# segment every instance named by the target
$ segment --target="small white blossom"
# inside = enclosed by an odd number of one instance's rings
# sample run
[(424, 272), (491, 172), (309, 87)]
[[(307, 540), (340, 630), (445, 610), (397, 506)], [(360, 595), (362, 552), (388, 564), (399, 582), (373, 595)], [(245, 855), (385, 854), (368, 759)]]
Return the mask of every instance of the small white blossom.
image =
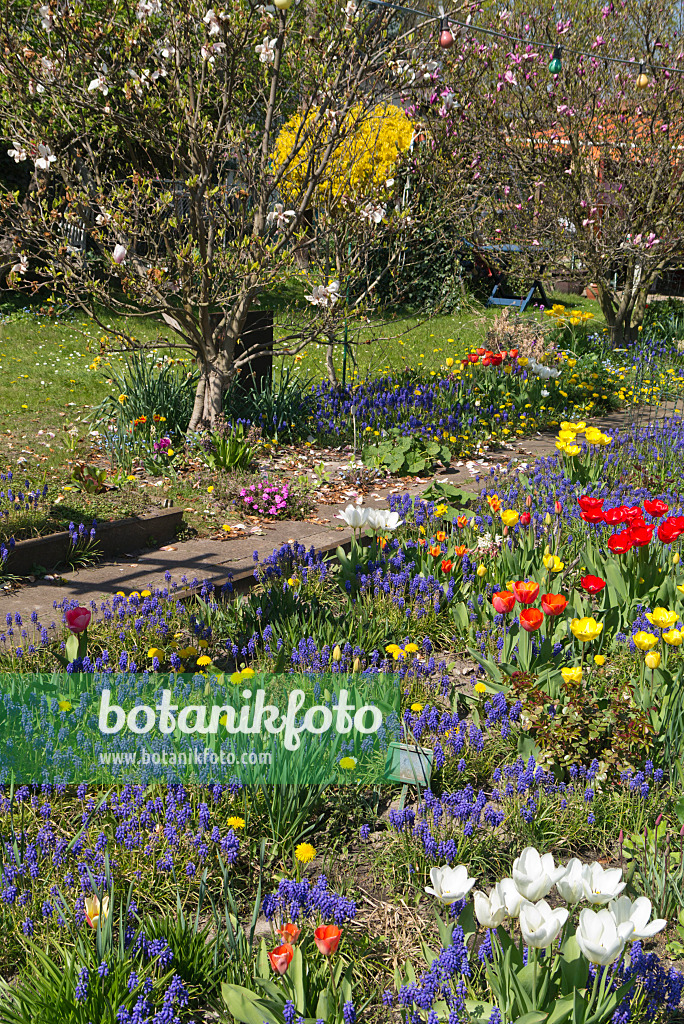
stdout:
[(312, 295), (305, 295), (305, 299), (313, 305), (317, 305), (325, 307), (334, 305), (339, 300), (339, 281), (333, 281), (327, 286), (315, 286), (312, 290)]
[(255, 48), (256, 53), (259, 54), (259, 58), (262, 63), (273, 63), (275, 59), (275, 49), (277, 38), (269, 40), (266, 36), (262, 44), (258, 44)]
[(345, 31), (351, 31), (354, 20), (358, 19), (359, 15), (359, 7), (355, 0), (348, 0), (344, 10), (346, 21), (344, 27)]
[(108, 95), (109, 89), (106, 78), (107, 69), (106, 65), (103, 64), (101, 68), (101, 72), (93, 79), (89, 82), (88, 89), (89, 92), (96, 91), (100, 91), (104, 97)]
[(136, 9), (136, 15), (139, 21), (144, 20), (153, 15), (157, 15), (161, 13), (162, 7), (160, 0), (139, 0)]
[(10, 157), (14, 159), (15, 163), (26, 161), (28, 155), (26, 150), (20, 142), (13, 140), (13, 148), (9, 149), (7, 152)]
[(97, 224), (101, 226), (105, 226), (111, 222), (111, 214), (103, 212), (98, 214), (95, 219)]
[(44, 88), (42, 84), (36, 82), (32, 79), (30, 79), (28, 85), (28, 89), (30, 96), (35, 97), (36, 95), (44, 93)]
[(269, 226), (276, 224), (278, 230), (281, 231), (287, 228), (288, 221), (296, 217), (295, 210), (284, 210), (283, 203), (276, 203), (274, 211), (269, 212), (266, 219)]
[(112, 255), (114, 262), (120, 265), (125, 261), (127, 253), (127, 249), (121, 244), (117, 244), (114, 248)]
[(11, 273), (18, 273), (23, 275), (27, 272), (28, 268), (28, 257), (23, 253), (20, 258), (18, 263), (14, 265), (11, 269)]
[(39, 144), (38, 149), (38, 154), (35, 160), (35, 168), (41, 170), (49, 170), (50, 165), (55, 162), (57, 158), (52, 152), (49, 146)]
[(360, 214), (362, 218), (368, 220), (370, 223), (377, 224), (381, 223), (386, 213), (386, 206), (382, 205), (375, 205), (371, 203), (366, 203), (361, 209)]
[(54, 17), (48, 5), (43, 5), (39, 7), (38, 12), (43, 30), (50, 32), (54, 26)]

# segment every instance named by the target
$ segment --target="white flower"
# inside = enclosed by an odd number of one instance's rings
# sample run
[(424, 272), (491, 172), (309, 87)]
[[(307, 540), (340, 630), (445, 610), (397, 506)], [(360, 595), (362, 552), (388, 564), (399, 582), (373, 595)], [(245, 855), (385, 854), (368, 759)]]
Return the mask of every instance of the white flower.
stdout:
[(18, 263), (11, 268), (11, 272), (18, 273), (22, 275), (26, 273), (28, 269), (28, 257), (23, 253), (20, 258)]
[(506, 877), (497, 882), (496, 890), (500, 893), (505, 905), (507, 916), (512, 919), (518, 918), (521, 906), (527, 902), (518, 890), (512, 878)]
[(7, 151), (8, 155), (14, 159), (15, 163), (26, 161), (28, 155), (26, 150), (20, 142), (13, 140), (13, 147)]
[(368, 513), (368, 523), (374, 531), (378, 532), (387, 530), (392, 531), (398, 528), (403, 522), (397, 512), (379, 509), (370, 509)]
[(344, 13), (346, 21), (344, 27), (345, 31), (350, 31), (353, 27), (353, 21), (359, 17), (359, 8), (355, 0), (348, 0), (348, 1), (344, 9)]
[(52, 152), (49, 146), (38, 144), (38, 156), (35, 160), (35, 168), (42, 170), (48, 170), (51, 164), (55, 162), (57, 158)]
[(91, 80), (88, 86), (88, 91), (100, 91), (104, 97), (108, 94), (109, 90), (106, 78), (107, 67), (103, 64), (100, 74), (96, 75), (96, 77)]
[(161, 13), (162, 7), (160, 0), (139, 0), (136, 9), (136, 15), (139, 21), (144, 20), (152, 15), (157, 15)]
[(578, 858), (572, 858), (565, 867), (564, 872), (556, 882), (556, 888), (563, 900), (574, 906), (584, 898), (584, 876), (583, 872), (584, 866)]
[(507, 910), (504, 896), (498, 883), (487, 896), (483, 891), (474, 891), (473, 896), (475, 915), (479, 924), (486, 928), (497, 928), (507, 915)]
[(466, 866), (460, 865), (453, 868), (446, 865), (442, 867), (433, 867), (430, 872), (430, 879), (433, 887), (425, 887), (426, 893), (436, 896), (442, 903), (449, 904), (462, 900), (475, 884), (475, 879), (469, 877)]
[(628, 937), (632, 940), (639, 940), (650, 939), (666, 927), (668, 921), (661, 919), (649, 920), (652, 912), (652, 906), (650, 900), (646, 897), (639, 897), (633, 903), (628, 896), (623, 895), (616, 900), (611, 900), (607, 907), (613, 915), (618, 926), (630, 922), (633, 926), (634, 932)]
[(213, 64), (216, 56), (224, 52), (226, 48), (226, 44), (222, 41), (215, 41), (214, 43), (207, 45), (203, 45), (201, 48), (201, 56), (211, 64)]
[(367, 524), (369, 515), (369, 510), (358, 507), (350, 504), (343, 510), (334, 517), (345, 522), (347, 526), (354, 530), (362, 528)]
[(54, 25), (54, 17), (49, 6), (45, 5), (39, 6), (38, 12), (41, 22), (41, 27), (46, 31), (50, 32)]
[(277, 40), (277, 37), (270, 40), (266, 36), (262, 44), (258, 44), (255, 48), (256, 53), (259, 54), (260, 61), (263, 63), (273, 63), (275, 59), (275, 48)]
[(221, 29), (221, 24), (219, 18), (213, 9), (209, 9), (203, 19), (204, 22), (207, 26), (209, 36), (213, 36), (219, 34)]
[(102, 212), (96, 216), (95, 220), (97, 224), (101, 226), (105, 226), (110, 223), (112, 218), (110, 214), (106, 212)]
[(440, 116), (445, 117), (448, 113), (456, 104), (456, 97), (454, 92), (447, 88), (442, 93), (443, 103), (439, 110)]
[(621, 881), (622, 875), (622, 870), (618, 868), (606, 869), (596, 861), (591, 864), (583, 866), (584, 895), (588, 902), (595, 905), (606, 904), (611, 900), (615, 900), (626, 886), (626, 882)]
[(548, 398), (550, 394), (551, 393), (544, 389), (542, 389), (541, 392), (541, 397), (546, 398), (547, 396)]
[(521, 905), (519, 918), (522, 937), (527, 945), (534, 948), (545, 948), (552, 944), (559, 934), (569, 915), (567, 908), (560, 908), (552, 909), (546, 901), (542, 899), (534, 904), (525, 902)]
[(360, 212), (362, 218), (367, 219), (370, 223), (378, 224), (382, 221), (386, 213), (386, 206), (380, 204), (376, 205), (367, 202)]
[(576, 940), (581, 950), (591, 963), (604, 966), (611, 964), (622, 954), (626, 940), (631, 936), (635, 925), (630, 921), (617, 924), (613, 914), (605, 908), (597, 912), (587, 909), (581, 910), (576, 935)]
[(327, 286), (315, 286), (312, 290), (312, 295), (305, 295), (305, 299), (313, 305), (328, 306), (332, 306), (339, 300), (339, 281), (333, 281)]
[(112, 256), (115, 263), (121, 264), (125, 261), (127, 253), (127, 249), (121, 244), (116, 244), (114, 248)]
[(29, 79), (28, 88), (29, 94), (33, 97), (37, 96), (36, 95), (44, 93), (44, 88), (42, 84), (36, 83), (33, 79)]
[(47, 83), (51, 83), (54, 79), (54, 73), (57, 66), (56, 62), (49, 58), (45, 57), (41, 57), (41, 66), (43, 77)]
[(275, 203), (275, 211), (269, 212), (266, 219), (269, 226), (275, 223), (279, 231), (286, 230), (288, 221), (296, 217), (295, 210), (284, 210), (283, 203)]
[(551, 854), (540, 855), (534, 847), (527, 847), (522, 852), (520, 856), (514, 860), (512, 871), (513, 880), (518, 890), (525, 899), (533, 903), (549, 893), (551, 889), (566, 869), (562, 866), (556, 867)]

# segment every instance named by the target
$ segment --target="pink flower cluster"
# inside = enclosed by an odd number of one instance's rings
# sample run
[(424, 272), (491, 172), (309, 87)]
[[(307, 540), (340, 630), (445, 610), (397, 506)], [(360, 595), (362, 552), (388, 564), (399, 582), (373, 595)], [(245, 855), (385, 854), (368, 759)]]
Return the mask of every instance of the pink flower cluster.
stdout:
[(169, 437), (162, 437), (159, 441), (155, 441), (153, 445), (155, 453), (165, 452), (169, 449), (171, 445), (171, 441)]
[(240, 495), (246, 508), (251, 514), (277, 516), (286, 511), (289, 494), (288, 484), (284, 483), (280, 486), (273, 485), (266, 479), (242, 489)]

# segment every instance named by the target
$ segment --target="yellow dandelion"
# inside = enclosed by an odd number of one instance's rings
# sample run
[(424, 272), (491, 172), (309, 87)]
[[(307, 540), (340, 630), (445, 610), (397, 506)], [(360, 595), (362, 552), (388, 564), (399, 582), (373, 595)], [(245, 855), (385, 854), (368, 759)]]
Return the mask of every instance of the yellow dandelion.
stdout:
[(295, 858), (303, 864), (309, 863), (316, 855), (316, 849), (309, 843), (300, 843), (295, 850)]

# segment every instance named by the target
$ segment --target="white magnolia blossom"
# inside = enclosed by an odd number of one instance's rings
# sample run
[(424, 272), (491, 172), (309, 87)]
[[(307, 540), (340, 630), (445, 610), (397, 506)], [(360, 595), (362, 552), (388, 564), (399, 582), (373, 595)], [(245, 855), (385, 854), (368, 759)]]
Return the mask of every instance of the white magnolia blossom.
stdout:
[(443, 101), (439, 111), (440, 116), (445, 117), (456, 105), (456, 94), (448, 88), (442, 92), (441, 96)]
[(635, 925), (630, 921), (617, 924), (615, 917), (606, 907), (597, 912), (587, 909), (581, 911), (576, 932), (576, 940), (581, 950), (590, 962), (597, 965), (606, 966), (610, 965), (622, 954), (627, 939), (631, 937)]
[(622, 881), (622, 868), (607, 869), (597, 862), (583, 866), (584, 893), (585, 899), (592, 904), (606, 904), (610, 901), (616, 899), (626, 886), (626, 882)]
[(454, 868), (447, 865), (441, 867), (433, 867), (430, 872), (431, 887), (425, 887), (425, 892), (436, 897), (445, 904), (450, 904), (462, 900), (470, 891), (475, 883), (475, 878), (469, 877), (467, 867), (463, 865), (458, 865)]
[(97, 215), (95, 219), (96, 223), (100, 226), (105, 226), (110, 223), (112, 218), (111, 214), (103, 211)]
[(517, 889), (526, 900), (535, 903), (542, 897), (547, 895), (566, 870), (563, 866), (556, 867), (551, 854), (540, 855), (534, 847), (526, 847), (514, 861), (512, 869), (512, 877)]
[(28, 270), (28, 257), (24, 254), (22, 254), (19, 260), (11, 269), (11, 273), (18, 273), (23, 276)]
[(54, 26), (54, 17), (48, 5), (43, 5), (39, 7), (38, 12), (43, 30), (50, 32)]
[(116, 244), (113, 251), (112, 255), (114, 262), (118, 264), (122, 264), (125, 260), (127, 255), (127, 248), (120, 244)]
[(136, 17), (141, 21), (146, 19), (151, 16), (160, 14), (162, 10), (161, 0), (139, 0), (136, 9)]
[(28, 155), (27, 151), (19, 141), (13, 139), (13, 148), (10, 148), (7, 152), (10, 157), (14, 159), (15, 163), (23, 162), (27, 159)]
[(361, 217), (373, 224), (380, 224), (386, 215), (386, 206), (381, 204), (376, 205), (368, 202), (361, 208), (360, 213)]
[(226, 48), (226, 44), (222, 41), (217, 40), (213, 43), (208, 45), (203, 45), (201, 48), (201, 56), (211, 64), (213, 64), (216, 56), (217, 56), (224, 52)]
[(100, 73), (96, 75), (96, 77), (91, 80), (88, 86), (88, 92), (100, 91), (104, 97), (109, 94), (109, 89), (106, 78), (107, 68), (106, 64), (102, 64)]
[(379, 532), (387, 530), (392, 531), (398, 528), (403, 523), (398, 512), (381, 509), (369, 509), (367, 518), (368, 524), (375, 532)]
[(420, 62), (413, 67), (409, 61), (401, 59), (393, 63), (392, 68), (396, 76), (402, 79), (408, 84), (424, 85), (432, 81), (438, 74), (440, 67), (439, 63), (433, 60)]
[(350, 504), (334, 517), (341, 520), (349, 527), (354, 530), (363, 528), (367, 524), (370, 510), (361, 508), (357, 506)]
[(221, 22), (219, 17), (211, 7), (206, 13), (203, 19), (204, 22), (207, 26), (209, 36), (219, 35), (221, 28)]
[(31, 79), (30, 79), (28, 83), (28, 89), (30, 96), (34, 97), (37, 95), (44, 93), (45, 90), (42, 84)]
[(41, 144), (39, 144), (37, 148), (37, 155), (34, 160), (36, 169), (47, 171), (52, 163), (56, 162), (56, 157), (52, 152), (49, 146)]
[(332, 307), (339, 299), (339, 281), (334, 281), (326, 286), (315, 286), (312, 290), (312, 295), (305, 295), (305, 299), (313, 305), (328, 307)]
[(611, 900), (608, 905), (608, 909), (612, 914), (618, 926), (627, 923), (632, 923), (634, 930), (628, 939), (633, 940), (644, 940), (652, 938), (666, 927), (667, 923), (666, 919), (658, 919), (650, 920), (652, 909), (651, 901), (646, 897), (638, 897), (633, 903), (627, 896), (623, 895), (616, 900)]
[(525, 902), (521, 905), (519, 919), (521, 932), (524, 942), (532, 948), (545, 948), (551, 945), (558, 936), (569, 915), (567, 908), (560, 908), (552, 909), (546, 901), (542, 899), (536, 903)]
[(259, 58), (262, 63), (273, 63), (275, 59), (275, 49), (277, 41), (277, 37), (270, 40), (265, 36), (262, 44), (258, 44), (255, 48), (256, 53), (259, 54)]
[(275, 203), (275, 210), (268, 213), (266, 220), (269, 226), (275, 224), (280, 232), (287, 229), (288, 221), (296, 217), (296, 212), (293, 210), (285, 210), (282, 203)]
[(344, 27), (344, 31), (350, 31), (353, 27), (353, 21), (359, 18), (359, 5), (353, 0), (349, 0), (344, 8), (344, 13), (346, 21)]

